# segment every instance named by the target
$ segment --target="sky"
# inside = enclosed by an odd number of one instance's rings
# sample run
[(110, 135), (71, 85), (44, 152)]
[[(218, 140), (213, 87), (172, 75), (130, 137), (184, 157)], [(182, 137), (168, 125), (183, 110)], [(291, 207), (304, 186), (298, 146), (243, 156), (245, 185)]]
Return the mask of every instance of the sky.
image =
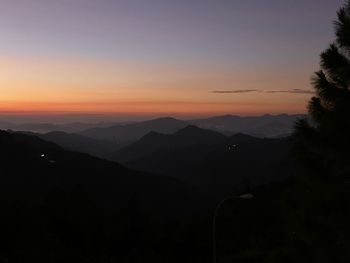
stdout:
[(310, 80), (312, 73), (318, 69), (319, 55), (334, 39), (333, 25), (337, 9), (343, 4), (341, 0), (141, 0), (0, 0), (0, 114), (78, 114), (164, 115), (191, 116), (226, 114), (253, 115), (269, 113), (306, 113), (306, 103), (312, 95)]

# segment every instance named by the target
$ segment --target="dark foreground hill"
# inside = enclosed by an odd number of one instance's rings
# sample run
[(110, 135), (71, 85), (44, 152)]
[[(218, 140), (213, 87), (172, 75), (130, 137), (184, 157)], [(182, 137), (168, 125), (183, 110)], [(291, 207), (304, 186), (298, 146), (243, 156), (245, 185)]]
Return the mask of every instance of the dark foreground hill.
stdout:
[(85, 153), (98, 157), (103, 158), (111, 152), (115, 151), (120, 147), (117, 143), (109, 141), (97, 139), (90, 138), (79, 134), (62, 132), (58, 131), (46, 133), (43, 134), (39, 133), (23, 132), (23, 133), (36, 136), (46, 141), (55, 143), (56, 144), (67, 150)]
[[(214, 206), (197, 190), (173, 179), (130, 170), (115, 163), (101, 160), (87, 155), (64, 150), (56, 145), (32, 136), (16, 133), (0, 132), (0, 155), (2, 168), (0, 178), (0, 262), (172, 262), (212, 262), (213, 240), (216, 239), (216, 262), (259, 262), (263, 263), (296, 262), (306, 263), (315, 262), (349, 262), (350, 226), (350, 192), (348, 176), (321, 179), (307, 175), (292, 177), (282, 182), (247, 189), (255, 197), (245, 200), (234, 194), (217, 211), (215, 235), (212, 231)], [(269, 149), (264, 155), (280, 148), (280, 140), (267, 141), (239, 134), (225, 139), (232, 149), (242, 146), (247, 155), (251, 149)], [(259, 163), (251, 162), (243, 166), (248, 172), (255, 165), (260, 169)]]
[(245, 190), (257, 185), (285, 179), (292, 174), (292, 165), (289, 156), (291, 142), (289, 138), (269, 139), (257, 138), (242, 134), (237, 134), (230, 137), (226, 137), (217, 132), (201, 129), (193, 126), (189, 126), (171, 135), (167, 135), (156, 133), (151, 133), (145, 136), (137, 142), (122, 149), (114, 154), (111, 159), (121, 162), (132, 168), (169, 176), (197, 186), (202, 187), (220, 194)]
[(0, 131), (0, 154), (1, 164), (0, 189), (0, 205), (2, 215), (0, 221), (0, 261), (9, 262), (183, 262), (201, 261), (208, 257), (205, 247), (208, 243), (205, 235), (198, 223), (200, 203), (193, 198), (202, 198), (194, 189), (172, 179), (129, 170), (115, 163), (101, 160), (84, 154), (66, 151), (51, 143), (42, 140), (34, 136)]
[(223, 203), (218, 213), (216, 237), (217, 243), (217, 262), (227, 263), (232, 262), (246, 263), (250, 262), (269, 263), (279, 263), (283, 262), (298, 263), (305, 263), (316, 262), (321, 263), (336, 262), (343, 263), (350, 262), (350, 253), (349, 249), (350, 241), (350, 198), (349, 175), (336, 178), (323, 179), (315, 177), (311, 178), (309, 174), (303, 174), (302, 176), (294, 177), (284, 182), (274, 184), (253, 190), (254, 198), (247, 200), (236, 198), (232, 198)]

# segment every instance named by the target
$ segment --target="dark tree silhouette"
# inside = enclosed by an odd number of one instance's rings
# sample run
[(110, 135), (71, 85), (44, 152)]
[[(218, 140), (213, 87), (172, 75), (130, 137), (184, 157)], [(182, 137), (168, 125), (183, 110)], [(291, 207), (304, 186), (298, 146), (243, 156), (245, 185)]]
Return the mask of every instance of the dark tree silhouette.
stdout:
[(350, 169), (349, 161), (350, 151), (350, 62), (350, 0), (347, 0), (346, 4), (337, 12), (338, 17), (335, 23), (336, 40), (321, 54), (320, 67), (322, 68), (313, 75), (312, 83), (315, 91), (315, 95), (309, 102), (308, 108), (310, 119), (301, 120), (296, 123), (295, 132), (297, 159), (302, 163), (304, 168), (313, 170), (314, 174), (326, 176), (333, 175), (341, 175), (349, 173)]

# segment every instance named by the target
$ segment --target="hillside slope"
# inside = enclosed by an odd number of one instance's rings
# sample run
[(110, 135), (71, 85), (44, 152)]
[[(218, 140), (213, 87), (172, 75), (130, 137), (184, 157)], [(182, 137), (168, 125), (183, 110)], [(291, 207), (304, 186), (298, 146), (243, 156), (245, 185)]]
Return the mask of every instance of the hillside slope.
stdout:
[[(167, 258), (171, 263), (188, 253), (187, 247), (196, 252), (196, 236), (193, 231), (195, 227), (190, 223), (198, 210), (198, 202), (194, 198), (200, 198), (194, 189), (172, 179), (132, 171), (112, 162), (105, 161), (83, 154), (66, 151), (54, 144), (40, 139), (34, 136), (0, 131), (0, 157), (2, 161), (2, 169), (0, 179), (0, 206), (2, 210), (0, 246), (0, 258), (7, 259), (11, 262), (47, 262), (47, 258), (52, 258), (52, 262), (104, 262), (107, 256), (108, 261), (133, 260), (137, 262), (150, 256), (153, 262), (160, 258)], [(185, 236), (191, 237), (192, 241), (184, 247), (179, 247)], [(197, 253), (192, 252), (193, 257), (201, 256)]]

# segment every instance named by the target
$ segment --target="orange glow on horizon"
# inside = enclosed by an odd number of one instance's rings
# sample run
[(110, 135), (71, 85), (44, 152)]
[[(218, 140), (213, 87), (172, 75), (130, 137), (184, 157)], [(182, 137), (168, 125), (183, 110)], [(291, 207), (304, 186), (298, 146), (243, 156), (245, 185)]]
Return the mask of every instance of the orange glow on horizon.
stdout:
[(272, 90), (291, 89), (309, 87), (309, 74), (304, 75), (300, 82), (295, 82), (301, 72), (309, 72), (304, 69), (298, 69), (294, 72), (285, 71), (279, 68), (242, 68), (238, 65), (200, 65), (187, 62), (177, 63), (148, 63), (140, 61), (114, 61), (100, 59), (60, 58), (0, 57), (0, 112), (25, 113), (57, 112), (102, 113), (125, 113), (134, 114), (138, 113), (191, 114), (229, 114), (302, 113), (306, 111), (305, 106), (310, 95), (301, 94), (254, 92), (235, 94), (215, 94), (211, 91), (218, 90), (246, 89), (251, 90)]
[[(277, 114), (280, 113), (305, 113), (306, 109), (304, 104), (290, 104), (288, 105), (272, 104), (223, 103), (215, 103), (207, 102), (199, 103), (170, 101), (168, 102), (130, 102), (108, 103), (46, 103), (24, 102), (20, 103), (14, 102), (0, 103), (0, 113), (23, 114), (34, 114), (50, 113), (54, 114), (63, 113), (109, 114), (125, 114), (136, 115), (141, 113), (144, 114), (153, 114), (160, 113), (165, 114), (196, 115), (227, 114), (240, 114), (247, 115), (267, 113)], [(286, 106), (289, 110), (286, 111)]]

